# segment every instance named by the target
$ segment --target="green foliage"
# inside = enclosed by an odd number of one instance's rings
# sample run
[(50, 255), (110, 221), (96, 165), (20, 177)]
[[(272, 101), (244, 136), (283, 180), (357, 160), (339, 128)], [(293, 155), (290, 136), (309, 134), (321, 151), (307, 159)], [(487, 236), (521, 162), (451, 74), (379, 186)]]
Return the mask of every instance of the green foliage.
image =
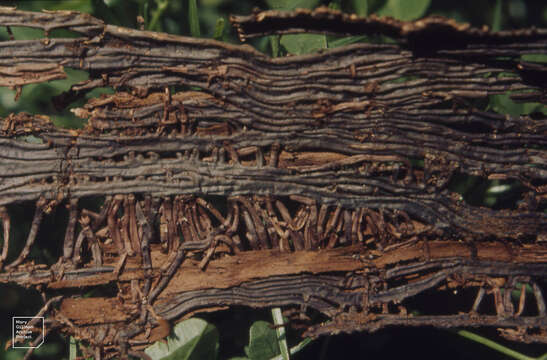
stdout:
[(431, 0), (387, 0), (384, 6), (378, 11), (378, 15), (386, 16), (390, 16), (405, 21), (418, 19), (424, 15), (430, 5)]
[(499, 352), (509, 357), (519, 360), (547, 360), (547, 352), (541, 356), (535, 358), (527, 356), (495, 342), (491, 340), (469, 331), (465, 330), (461, 330), (456, 333), (461, 336), (481, 344)]
[(152, 18), (150, 22), (147, 27), (147, 29), (155, 31), (162, 31), (163, 29), (160, 20), (163, 15), (168, 8), (169, 4), (169, 0), (155, 0), (156, 4), (156, 8), (153, 13)]
[(501, 29), (502, 15), (502, 0), (496, 0), (496, 4), (494, 9), (494, 13), (492, 23), (492, 31), (500, 31)]
[(533, 112), (540, 111), (547, 114), (547, 109), (543, 105), (539, 103), (517, 103), (513, 101), (508, 93), (504, 94), (494, 95), (489, 96), (489, 109), (498, 113), (503, 114), (508, 114), (512, 116), (517, 116), (529, 114)]
[[(376, 1), (376, 6), (380, 5), (379, 9), (376, 10), (377, 15), (388, 16), (402, 20), (414, 20), (424, 16), (431, 3), (431, 0), (415, 0), (411, 1), (399, 0), (388, 0), (383, 3)], [(328, 42), (328, 48), (334, 48), (347, 45), (358, 42), (361, 42), (369, 40), (369, 36), (352, 36), (333, 40)], [(366, 16), (369, 12), (369, 1), (352, 0), (351, 3), (355, 13), (361, 16)]]
[(288, 11), (293, 10), (298, 8), (309, 9), (313, 8), (319, 5), (320, 0), (266, 0), (267, 5), (272, 9), (279, 10), (284, 10)]
[(145, 353), (155, 360), (212, 360), (217, 359), (219, 346), (219, 335), (216, 327), (201, 319), (195, 318), (183, 321), (173, 328), (174, 336), (167, 338), (167, 345), (160, 341), (145, 349)]
[[(201, 319), (193, 318), (178, 324), (173, 330), (174, 335), (167, 338), (167, 344), (161, 341), (157, 342), (145, 349), (145, 353), (155, 360), (170, 360), (181, 359), (186, 360), (217, 359), (219, 347), (219, 335), (216, 327)], [(271, 323), (259, 320), (254, 322), (249, 329), (249, 344), (243, 349), (247, 357), (235, 357), (230, 360), (244, 359), (249, 360), (275, 359), (288, 360), (289, 354), (294, 354), (302, 349), (311, 342), (311, 339), (306, 339), (289, 351), (282, 324), (284, 320), (280, 308), (273, 308), (272, 313), (274, 324), (279, 325), (274, 329)], [(73, 344), (71, 342), (71, 354)]]
[(278, 35), (271, 35), (273, 36), (269, 36), (269, 40), (270, 44), (272, 57), (278, 57), (280, 52), (280, 38), (282, 38)]
[[(313, 34), (291, 34), (281, 36), (280, 40), (278, 40), (274, 37), (270, 37), (270, 43), (272, 51), (272, 54), (275, 58), (279, 53), (279, 46), (277, 40), (281, 46), (282, 45), (287, 53), (295, 55), (300, 55), (317, 52), (318, 50), (327, 48), (327, 40), (325, 35)], [(311, 9), (319, 4), (319, 0), (299, 0), (295, 1), (285, 0), (267, 0), (268, 5), (273, 9), (288, 11), (298, 8), (304, 8)]]
[(91, 1), (73, 0), (36, 0), (32, 1), (20, 1), (16, 4), (18, 8), (32, 11), (40, 11), (41, 9), (56, 10), (65, 10), (69, 9), (75, 11), (88, 12), (92, 12), (92, 5)]
[(256, 360), (269, 359), (281, 353), (277, 341), (277, 334), (270, 323), (263, 321), (256, 321), (251, 327), (249, 333), (249, 345), (245, 347), (245, 353), (249, 359)]
[(520, 58), (524, 61), (531, 62), (536, 62), (540, 63), (547, 64), (547, 55), (545, 54), (527, 54), (525, 55), (524, 55)]
[(367, 15), (368, 15), (368, 0), (352, 0), (351, 2), (354, 9), (355, 14), (356, 14), (363, 17)]
[(198, 10), (196, 0), (189, 0), (188, 2), (189, 6), (188, 11), (188, 19), (190, 30), (190, 34), (194, 37), (198, 37), (201, 35), (199, 21)]
[(281, 308), (272, 308), (272, 315), (275, 326), (268, 322), (259, 320), (252, 324), (249, 331), (249, 345), (245, 346), (244, 350), (247, 357), (234, 357), (229, 360), (262, 360), (266, 359), (273, 360), (289, 360), (291, 355), (296, 354), (313, 341), (308, 337), (289, 350), (285, 333), (285, 329), (283, 325), (286, 320), (281, 314)]
[(215, 30), (213, 36), (214, 39), (217, 40), (222, 40), (224, 33), (225, 20), (221, 17), (222, 18), (218, 18), (216, 23), (215, 26)]
[(328, 42), (328, 48), (334, 48), (351, 44), (364, 41), (369, 38), (366, 36), (352, 36), (350, 37), (346, 37)]
[(522, 291), (522, 287), (524, 284), (524, 292), (525, 292), (527, 296), (534, 296), (533, 287), (529, 285), (531, 284), (525, 284), (517, 282), (515, 285), (515, 287), (511, 292), (512, 299), (515, 301), (519, 301), (521, 296)]
[(280, 41), (281, 45), (285, 48), (288, 53), (296, 55), (308, 54), (309, 53), (314, 53), (322, 49), (327, 49), (326, 35), (310, 34), (291, 34), (282, 36)]

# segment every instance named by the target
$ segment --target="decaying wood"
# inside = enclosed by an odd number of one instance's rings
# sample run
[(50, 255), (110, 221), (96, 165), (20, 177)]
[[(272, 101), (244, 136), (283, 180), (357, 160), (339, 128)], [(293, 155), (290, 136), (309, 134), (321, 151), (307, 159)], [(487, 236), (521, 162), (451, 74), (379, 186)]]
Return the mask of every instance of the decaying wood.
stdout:
[[(459, 23), (454, 20), (438, 16), (429, 17), (412, 22), (408, 22), (386, 17), (379, 17), (373, 14), (365, 19), (354, 14), (347, 14), (324, 7), (320, 7), (314, 10), (298, 9), (293, 12), (282, 12), (273, 10), (260, 12), (247, 16), (231, 16), (230, 20), (237, 30), (242, 41), (255, 37), (273, 34), (304, 33), (324, 33), (349, 36), (354, 35), (385, 35), (403, 42), (411, 42), (413, 46), (420, 46), (425, 49), (431, 46), (430, 50), (438, 50), (437, 46), (442, 46), (447, 48), (464, 47), (478, 42), (482, 42), (494, 47), (498, 44), (514, 43), (523, 40), (528, 41), (545, 39), (546, 30), (536, 28), (508, 31), (490, 32), (487, 26), (480, 28), (474, 28), (466, 23)], [(444, 46), (431, 41), (435, 39), (445, 41)], [(430, 42), (417, 45), (418, 40)]]
[[(293, 32), (335, 32), (345, 35), (387, 35), (397, 40), (392, 44), (356, 44), (304, 56), (271, 59), (250, 47), (122, 28), (76, 12), (30, 13), (0, 6), (0, 26), (29, 26), (44, 29), (44, 39), (0, 41), (0, 86), (15, 87), (65, 77), (64, 68), (87, 70), (89, 78), (53, 100), (60, 109), (97, 87), (112, 87), (116, 93), (94, 98), (72, 112), (88, 122), (82, 130), (57, 129), (46, 115), (11, 114), (0, 120), (0, 215), (3, 231), (0, 282), (43, 288), (46, 294), (82, 287), (116, 284), (117, 298), (55, 297), (58, 307), (49, 306), (46, 311), (52, 328), (84, 339), (90, 354), (107, 358), (140, 353), (144, 346), (167, 335), (169, 324), (196, 313), (240, 305), (256, 307), (294, 306), (332, 318), (329, 324), (310, 323), (306, 333), (312, 336), (336, 332), (373, 331), (390, 325), (451, 327), (468, 326), (496, 326), (510, 340), (547, 342), (547, 323), (544, 297), (547, 274), (547, 183), (547, 119), (543, 113), (514, 116), (496, 113), (479, 104), (493, 95), (508, 94), (513, 101), (546, 103), (547, 69), (544, 64), (521, 60), (524, 54), (547, 54), (547, 30), (528, 29), (496, 33), (437, 17), (410, 23), (375, 17), (363, 19), (325, 9), (287, 13), (271, 11), (231, 19), (242, 38)], [(470, 205), (450, 188), (454, 179), (472, 175), (481, 179), (513, 181), (523, 189), (517, 205), (494, 209)], [(28, 261), (30, 247), (39, 247), (40, 222), (59, 206), (66, 206), (68, 219), (59, 262), (50, 266)], [(408, 315), (409, 299), (454, 290), (476, 292), (475, 299), (443, 314)], [(8, 249), (15, 248), (9, 207), (22, 203), (35, 203), (35, 213), (24, 249), (8, 260)], [(77, 33), (76, 38), (48, 38), (48, 31), (60, 28)], [(83, 199), (105, 199), (100, 211), (87, 208)], [(514, 289), (523, 290), (517, 303), (509, 296)], [(493, 310), (484, 303), (491, 298)]]

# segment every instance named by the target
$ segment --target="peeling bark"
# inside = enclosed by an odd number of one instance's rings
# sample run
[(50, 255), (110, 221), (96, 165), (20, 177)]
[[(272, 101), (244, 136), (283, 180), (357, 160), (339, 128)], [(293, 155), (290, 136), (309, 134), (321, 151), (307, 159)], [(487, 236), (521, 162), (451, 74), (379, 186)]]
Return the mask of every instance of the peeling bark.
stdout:
[[(89, 78), (53, 100), (60, 109), (97, 87), (113, 87), (117, 92), (92, 99), (72, 113), (88, 121), (84, 130), (57, 129), (46, 115), (12, 114), (0, 120), (0, 214), (3, 230), (0, 282), (45, 288), (46, 293), (114, 283), (118, 288), (117, 298), (54, 297), (60, 306), (43, 308), (54, 329), (85, 339), (93, 353), (108, 358), (141, 351), (143, 346), (165, 336), (168, 324), (201, 311), (213, 311), (234, 305), (298, 307), (333, 319), (329, 324), (310, 323), (305, 333), (311, 336), (340, 332), (373, 331), (390, 325), (451, 327), (468, 326), (495, 326), (513, 340), (547, 342), (544, 295), (547, 275), (547, 217), (545, 210), (547, 184), (546, 119), (545, 114), (501, 115), (479, 105), (492, 95), (509, 94), (514, 101), (546, 103), (545, 89), (547, 70), (544, 64), (521, 60), (522, 54), (547, 54), (547, 29), (528, 29), (494, 33), (438, 17), (409, 22), (373, 17), (363, 19), (324, 9), (286, 13), (271, 11), (231, 19), (243, 39), (271, 34), (336, 31), (343, 35), (387, 35), (397, 42), (383, 45), (359, 43), (315, 54), (272, 59), (249, 47), (116, 27), (77, 12), (30, 13), (0, 6), (0, 26), (28, 26), (44, 29), (44, 39), (0, 41), (0, 86), (16, 87), (64, 77), (64, 67), (88, 71)], [(470, 205), (451, 189), (456, 178), (471, 175), (486, 180), (512, 180), (522, 187), (520, 203), (500, 210)], [(58, 206), (68, 206), (68, 222), (59, 263), (49, 266), (27, 260), (43, 218)], [(440, 314), (407, 315), (410, 301), (429, 294), (456, 290), (477, 292), (475, 300)], [(38, 204), (24, 250), (8, 263), (8, 249), (12, 249), (10, 206), (28, 201)], [(48, 38), (48, 32), (59, 27), (78, 33), (78, 38)], [(83, 206), (89, 197), (106, 199), (99, 213)], [(507, 294), (529, 283), (532, 293), (523, 292), (516, 305)], [(487, 297), (493, 298), (494, 310), (482, 305)], [(26, 142), (27, 134), (40, 139), (40, 143)], [(75, 240), (77, 219), (81, 228)], [(153, 326), (148, 338), (144, 329)]]

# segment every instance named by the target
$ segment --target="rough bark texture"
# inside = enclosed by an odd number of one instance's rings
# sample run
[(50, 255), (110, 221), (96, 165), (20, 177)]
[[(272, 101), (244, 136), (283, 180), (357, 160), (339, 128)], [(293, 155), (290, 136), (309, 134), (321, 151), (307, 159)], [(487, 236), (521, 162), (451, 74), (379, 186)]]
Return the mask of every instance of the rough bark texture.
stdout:
[[(541, 113), (509, 117), (480, 107), (491, 95), (508, 93), (514, 101), (546, 103), (547, 66), (522, 60), (522, 54), (547, 54), (547, 30), (533, 29), (493, 33), (437, 17), (410, 23), (375, 17), (362, 19), (323, 9), (290, 13), (266, 12), (232, 19), (242, 39), (269, 34), (308, 31), (392, 36), (396, 44), (360, 43), (305, 56), (272, 59), (247, 46), (120, 28), (76, 12), (33, 13), (0, 7), (0, 26), (31, 26), (45, 30), (44, 39), (0, 41), (0, 86), (16, 87), (65, 77), (64, 67), (87, 70), (90, 78), (54, 100), (61, 109), (96, 87), (113, 87), (116, 93), (99, 97), (71, 111), (88, 122), (84, 130), (57, 129), (46, 115), (11, 114), (0, 121), (0, 217), (4, 228), (0, 281), (42, 288), (46, 296), (81, 286), (117, 285), (118, 297), (85, 299), (67, 295), (54, 297), (44, 308), (50, 327), (77, 336), (103, 357), (125, 356), (166, 335), (166, 325), (198, 312), (240, 305), (256, 307), (291, 306), (335, 320), (325, 325), (310, 323), (307, 335), (380, 329), (389, 325), (453, 327), (460, 326), (497, 326), (514, 340), (547, 342), (546, 304), (543, 295), (547, 273), (547, 216), (545, 212), (547, 167), (547, 118)], [(519, 182), (523, 199), (513, 208), (499, 209), (472, 206), (451, 190), (451, 183), (466, 175)], [(27, 259), (43, 220), (58, 206), (68, 206), (68, 219), (59, 262), (53, 265), (36, 265)], [(455, 289), (477, 292), (476, 301), (458, 308), (412, 316), (407, 313), (408, 300)], [(26, 201), (37, 205), (24, 250), (10, 258), (10, 207)], [(76, 38), (47, 38), (48, 32), (59, 27), (79, 34)], [(98, 213), (81, 204), (91, 198), (105, 199)], [(517, 304), (511, 299), (511, 289), (528, 287)], [(481, 305), (488, 295), (495, 299), (493, 309)], [(26, 135), (33, 135), (40, 141), (26, 142)]]

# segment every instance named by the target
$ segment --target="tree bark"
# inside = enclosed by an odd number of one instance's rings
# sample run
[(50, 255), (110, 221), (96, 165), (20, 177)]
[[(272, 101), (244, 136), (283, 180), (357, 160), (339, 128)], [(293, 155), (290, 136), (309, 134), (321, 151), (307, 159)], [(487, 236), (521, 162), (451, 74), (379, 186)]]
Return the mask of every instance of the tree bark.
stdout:
[[(32, 13), (0, 7), (0, 26), (31, 26), (45, 30), (44, 39), (0, 41), (0, 86), (16, 87), (65, 77), (64, 68), (87, 70), (89, 78), (53, 100), (62, 109), (95, 88), (112, 87), (116, 93), (94, 98), (72, 112), (87, 121), (85, 128), (72, 131), (55, 127), (47, 115), (12, 114), (0, 120), (0, 215), (4, 232), (0, 282), (45, 288), (46, 294), (64, 294), (57, 308), (47, 306), (50, 323), (59, 330), (86, 340), (107, 357), (118, 356), (129, 345), (135, 351), (165, 335), (164, 321), (174, 322), (195, 313), (239, 305), (255, 307), (298, 306), (301, 311), (314, 311), (334, 320), (328, 324), (311, 323), (305, 333), (312, 336), (343, 331), (373, 331), (390, 325), (451, 327), (490, 326), (519, 330), (503, 333), (514, 340), (547, 342), (547, 325), (544, 294), (547, 275), (547, 186), (546, 117), (542, 112), (515, 116), (495, 113), (485, 105), (491, 95), (508, 94), (513, 101), (546, 103), (547, 67), (542, 63), (522, 60), (523, 54), (547, 54), (547, 29), (530, 29), (493, 33), (437, 17), (409, 23), (377, 17), (361, 19), (324, 9), (283, 13), (272, 11), (231, 19), (243, 39), (270, 34), (335, 31), (344, 35), (388, 35), (397, 41), (392, 44), (358, 43), (310, 55), (270, 58), (248, 46), (121, 28), (77, 12)], [(456, 193), (454, 185), (467, 175), (484, 182), (500, 179), (519, 187), (520, 201), (500, 208), (477, 207)], [(70, 209), (59, 263), (35, 265), (28, 257), (42, 222), (58, 206)], [(10, 208), (24, 202), (37, 204), (32, 226), (23, 251), (15, 260), (6, 255), (12, 245)], [(478, 293), (473, 304), (464, 303), (440, 313), (407, 314), (414, 298), (426, 304), (428, 295), (457, 290), (462, 294)], [(115, 282), (119, 296), (85, 299), (69, 295), (72, 288), (104, 285)], [(77, 38), (48, 38), (48, 31), (60, 28), (77, 33)], [(509, 295), (528, 284), (531, 290), (516, 304)], [(88, 199), (105, 200), (98, 213), (85, 204)], [(493, 309), (483, 304), (483, 297), (493, 297)], [(145, 327), (157, 327), (145, 338)]]

